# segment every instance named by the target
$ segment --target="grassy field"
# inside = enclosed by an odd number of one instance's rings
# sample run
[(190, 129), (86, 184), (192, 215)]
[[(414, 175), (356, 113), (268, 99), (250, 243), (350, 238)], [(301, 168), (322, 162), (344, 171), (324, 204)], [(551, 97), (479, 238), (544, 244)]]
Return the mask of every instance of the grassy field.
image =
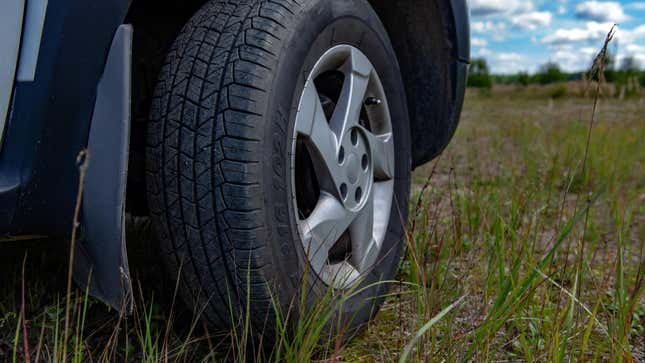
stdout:
[(421, 338), (416, 360), (433, 361), (473, 359), (480, 361), (543, 361), (644, 360), (645, 310), (642, 287), (645, 236), (645, 151), (641, 141), (645, 135), (645, 101), (599, 100), (597, 120), (591, 134), (587, 162), (583, 167), (593, 101), (580, 98), (555, 101), (509, 92), (487, 95), (469, 92), (460, 129), (453, 143), (439, 160), (417, 171), (414, 180), (420, 207), (413, 206), (417, 218), (411, 222), (411, 249), (402, 269), (403, 279), (413, 284), (388, 304), (365, 336), (348, 349), (347, 358), (386, 361), (397, 360), (403, 345), (432, 317), (456, 301), (461, 302)]
[[(300, 328), (307, 338), (288, 342), (269, 359), (339, 361), (510, 361), (526, 362), (567, 361), (645, 361), (645, 100), (600, 99), (593, 127), (589, 135), (593, 100), (582, 98), (556, 99), (506, 89), (485, 94), (469, 90), (460, 127), (452, 144), (440, 158), (415, 172), (407, 255), (388, 301), (372, 324), (344, 348), (337, 348), (333, 337), (320, 347), (313, 346), (307, 332), (317, 321)], [(71, 361), (206, 361), (222, 359), (240, 360), (244, 352), (237, 334), (210, 337), (201, 321), (172, 303), (173, 282), (163, 285), (164, 277), (154, 252), (155, 246), (147, 220), (133, 220), (128, 238), (137, 296), (135, 315), (125, 320), (79, 291), (74, 292), (68, 344), (63, 344), (67, 246), (53, 241), (3, 242), (0, 258), (0, 361), (62, 361), (63, 351)], [(27, 324), (19, 318), (24, 310)]]

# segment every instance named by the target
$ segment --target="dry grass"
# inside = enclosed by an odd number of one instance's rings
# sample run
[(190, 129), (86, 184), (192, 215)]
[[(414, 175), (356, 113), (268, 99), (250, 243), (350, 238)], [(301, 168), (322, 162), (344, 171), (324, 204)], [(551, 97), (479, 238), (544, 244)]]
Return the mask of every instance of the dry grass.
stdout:
[[(500, 360), (534, 361), (643, 360), (645, 326), (641, 276), (645, 261), (645, 155), (642, 144), (645, 133), (645, 100), (599, 100), (597, 122), (591, 134), (587, 169), (582, 167), (591, 110), (591, 100), (575, 99), (550, 100), (502, 93), (486, 95), (473, 90), (469, 92), (461, 125), (454, 141), (439, 161), (415, 171), (416, 194), (422, 190), (428, 175), (434, 173), (422, 199), (422, 208), (412, 235), (418, 248), (424, 251), (427, 277), (425, 291), (404, 287), (401, 296), (391, 298), (378, 319), (363, 337), (353, 343), (344, 356), (347, 360), (390, 361), (398, 359), (401, 345), (430, 317), (462, 296), (466, 296), (465, 302), (437, 326), (419, 350), (418, 361), (462, 360), (469, 348), (475, 347), (473, 358), (479, 361)], [(492, 314), (505, 288), (519, 289), (558, 240), (563, 237), (551, 260), (532, 283), (514, 307), (499, 317)], [(415, 277), (416, 261), (404, 262), (403, 279), (415, 283), (423, 280)], [(499, 323), (479, 340), (473, 338), (491, 317)], [(626, 296), (636, 299), (629, 311), (619, 312)], [(575, 217), (570, 233), (563, 234), (563, 230)], [(591, 199), (588, 218), (583, 212)]]

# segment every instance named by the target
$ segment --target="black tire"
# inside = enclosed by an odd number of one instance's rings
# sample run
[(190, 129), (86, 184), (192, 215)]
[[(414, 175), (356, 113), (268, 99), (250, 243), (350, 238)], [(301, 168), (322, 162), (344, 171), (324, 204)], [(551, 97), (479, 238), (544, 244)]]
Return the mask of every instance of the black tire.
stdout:
[[(302, 277), (308, 265), (297, 230), (291, 197), (290, 156), (296, 106), (304, 85), (307, 71), (326, 50), (337, 44), (350, 44), (362, 50), (373, 63), (385, 88), (393, 121), (396, 161), (393, 208), (380, 262), (365, 279), (360, 288), (370, 286), (344, 304), (340, 318), (350, 323), (350, 328), (361, 326), (376, 313), (387, 287), (375, 282), (393, 279), (401, 257), (410, 186), (410, 147), (409, 122), (404, 88), (396, 57), (384, 28), (375, 12), (365, 0), (247, 1), (210, 1), (187, 24), (169, 52), (155, 91), (148, 133), (147, 164), (148, 195), (151, 214), (170, 271), (181, 274), (182, 295), (196, 311), (205, 306), (205, 316), (214, 328), (228, 329), (249, 303), (252, 326), (263, 333), (265, 342), (272, 341), (274, 312), (272, 297), (286, 310), (302, 290)], [(322, 282), (308, 278), (307, 303), (312, 306), (328, 289)]]

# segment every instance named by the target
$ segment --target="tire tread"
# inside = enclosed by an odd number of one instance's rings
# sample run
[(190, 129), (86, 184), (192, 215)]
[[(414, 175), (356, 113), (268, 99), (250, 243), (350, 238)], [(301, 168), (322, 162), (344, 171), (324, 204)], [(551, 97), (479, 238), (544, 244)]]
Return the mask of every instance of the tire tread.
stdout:
[[(252, 312), (266, 313), (271, 298), (263, 271), (272, 267), (262, 256), (265, 249), (262, 201), (260, 182), (263, 126), (269, 75), (278, 60), (275, 52), (291, 25), (290, 21), (301, 5), (295, 1), (281, 0), (251, 0), (229, 1), (215, 0), (206, 4), (186, 25), (170, 50), (160, 75), (152, 104), (147, 145), (147, 173), (150, 210), (167, 264), (172, 272), (181, 276), (181, 295), (196, 308), (203, 308), (210, 325), (226, 329), (235, 321), (247, 295)], [(190, 286), (199, 286), (199, 291), (191, 290)]]

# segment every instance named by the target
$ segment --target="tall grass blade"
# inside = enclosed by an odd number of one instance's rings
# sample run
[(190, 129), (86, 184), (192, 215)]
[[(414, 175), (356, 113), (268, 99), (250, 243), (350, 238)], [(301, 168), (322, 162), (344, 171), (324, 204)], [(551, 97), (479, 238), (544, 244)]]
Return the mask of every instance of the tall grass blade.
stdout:
[(420, 329), (417, 332), (413, 338), (406, 346), (399, 360), (399, 363), (404, 363), (408, 361), (408, 358), (411, 353), (419, 340), (437, 323), (440, 321), (454, 309), (460, 305), (468, 295), (464, 295), (456, 301), (444, 309), (431, 319)]

